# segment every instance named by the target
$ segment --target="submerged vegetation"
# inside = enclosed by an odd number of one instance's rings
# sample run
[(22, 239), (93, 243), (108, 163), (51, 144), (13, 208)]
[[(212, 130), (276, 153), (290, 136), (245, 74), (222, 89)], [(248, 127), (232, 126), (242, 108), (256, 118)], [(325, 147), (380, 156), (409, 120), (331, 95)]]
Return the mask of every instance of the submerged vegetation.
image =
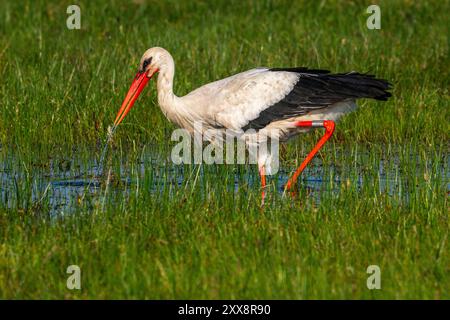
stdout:
[[(439, 1), (416, 2), (406, 1), (381, 2), (382, 29), (366, 29), (366, 1), (305, 1), (222, 1), (189, 3), (182, 1), (81, 1), (81, 30), (66, 29), (66, 4), (59, 1), (1, 1), (0, 10), (0, 298), (310, 298), (442, 298), (449, 298), (450, 278), (448, 193), (449, 189), (449, 106), (448, 3)], [(300, 179), (297, 197), (284, 197), (278, 189), (322, 133), (301, 136), (282, 149), (282, 173), (270, 178), (269, 199), (261, 210), (257, 168), (242, 165), (176, 166), (170, 162), (172, 126), (157, 107), (154, 83), (150, 83), (114, 137), (106, 166), (108, 179), (94, 180), (105, 136), (131, 81), (141, 54), (151, 46), (162, 46), (171, 52), (176, 62), (175, 91), (180, 96), (203, 84), (257, 66), (307, 66), (341, 72), (352, 70), (372, 73), (393, 83), (393, 96), (388, 102), (360, 101), (360, 108), (339, 122), (334, 135)], [(366, 285), (368, 265), (380, 266), (382, 290), (369, 290)], [(81, 266), (81, 290), (66, 289), (68, 265)]]

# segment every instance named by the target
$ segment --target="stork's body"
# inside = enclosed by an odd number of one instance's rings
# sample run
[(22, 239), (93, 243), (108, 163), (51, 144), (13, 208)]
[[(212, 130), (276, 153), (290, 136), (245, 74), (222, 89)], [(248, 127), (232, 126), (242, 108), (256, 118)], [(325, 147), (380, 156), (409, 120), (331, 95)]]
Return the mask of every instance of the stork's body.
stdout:
[[(255, 68), (205, 85), (182, 97), (177, 97), (173, 91), (173, 84), (175, 69), (173, 58), (165, 49), (155, 47), (146, 51), (140, 62), (140, 69), (116, 118), (115, 127), (121, 122), (148, 81), (155, 73), (159, 73), (157, 82), (158, 102), (163, 113), (169, 120), (193, 134), (195, 123), (201, 123), (202, 134), (210, 129), (227, 131), (246, 132), (250, 129), (252, 135), (276, 137), (280, 141), (285, 141), (299, 133), (308, 131), (314, 127), (323, 127), (327, 130), (325, 135), (287, 184), (288, 189), (310, 160), (331, 135), (334, 129), (334, 124), (340, 117), (356, 108), (355, 100), (359, 98), (372, 98), (385, 101), (390, 95), (388, 82), (374, 77), (353, 72), (342, 74), (332, 74), (324, 70), (312, 70), (305, 68)], [(264, 188), (267, 159), (268, 154), (263, 154), (258, 161), (259, 168)]]

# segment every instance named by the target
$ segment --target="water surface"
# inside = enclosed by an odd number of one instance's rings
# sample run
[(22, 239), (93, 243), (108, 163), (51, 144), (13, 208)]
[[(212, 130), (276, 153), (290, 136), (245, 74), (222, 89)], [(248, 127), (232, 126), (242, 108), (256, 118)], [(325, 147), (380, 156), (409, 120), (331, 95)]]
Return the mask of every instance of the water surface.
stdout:
[[(218, 168), (220, 165), (185, 166), (172, 164), (170, 160), (153, 151), (148, 151), (143, 153), (139, 159), (130, 159), (125, 157), (101, 164), (94, 155), (90, 156), (85, 154), (68, 159), (52, 159), (43, 164), (24, 165), (20, 158), (11, 153), (7, 154), (3, 153), (0, 159), (0, 207), (26, 209), (42, 207), (49, 215), (70, 213), (76, 211), (80, 204), (87, 199), (101, 202), (101, 198), (113, 194), (126, 196), (137, 188), (142, 192), (157, 193), (169, 189), (173, 192), (185, 188), (187, 183), (199, 182), (198, 186), (202, 192), (208, 192), (204, 186), (218, 184), (222, 186), (226, 179), (226, 188), (235, 192), (242, 192), (243, 187), (258, 191), (260, 187), (259, 177), (255, 166), (246, 165)], [(449, 157), (445, 156), (441, 159), (425, 160), (413, 153), (407, 159), (409, 165), (405, 166), (405, 156), (375, 157), (367, 152), (335, 151), (326, 165), (320, 158), (314, 159), (301, 176), (299, 181), (302, 188), (306, 189), (308, 196), (314, 197), (318, 202), (324, 193), (338, 193), (344, 188), (350, 186), (359, 189), (366, 184), (376, 187), (380, 193), (385, 193), (407, 202), (412, 189), (423, 183), (425, 188), (427, 182), (434, 176), (447, 186), (447, 193), (450, 189)], [(285, 165), (277, 175), (269, 177), (268, 180), (281, 194), (285, 183), (296, 167)]]

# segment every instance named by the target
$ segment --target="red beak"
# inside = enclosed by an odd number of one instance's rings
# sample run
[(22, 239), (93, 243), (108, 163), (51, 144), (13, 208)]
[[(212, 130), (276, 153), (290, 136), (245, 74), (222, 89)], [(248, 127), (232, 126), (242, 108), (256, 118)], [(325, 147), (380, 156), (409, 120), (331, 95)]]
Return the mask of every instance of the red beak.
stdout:
[(151, 76), (147, 76), (147, 72), (141, 72), (143, 73), (138, 72), (135, 77), (123, 102), (114, 122), (114, 127), (118, 126), (133, 106), (135, 102), (146, 85), (151, 78)]

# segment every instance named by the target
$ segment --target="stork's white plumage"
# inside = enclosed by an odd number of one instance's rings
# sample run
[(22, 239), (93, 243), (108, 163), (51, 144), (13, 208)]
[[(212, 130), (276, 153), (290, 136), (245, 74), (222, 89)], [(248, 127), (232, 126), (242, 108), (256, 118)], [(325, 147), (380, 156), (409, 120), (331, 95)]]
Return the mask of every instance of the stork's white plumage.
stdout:
[[(338, 74), (331, 74), (325, 70), (313, 70), (305, 68), (255, 68), (205, 85), (182, 97), (177, 97), (173, 91), (173, 82), (175, 70), (174, 59), (164, 48), (154, 47), (146, 51), (140, 60), (139, 69), (114, 123), (115, 127), (122, 121), (151, 77), (157, 72), (159, 73), (157, 82), (158, 102), (163, 113), (169, 120), (194, 134), (194, 123), (202, 122), (202, 133), (212, 129), (242, 131), (253, 129), (251, 134), (275, 137), (281, 141), (285, 141), (299, 133), (308, 131), (312, 128), (322, 127), (326, 129), (326, 133), (285, 186), (288, 190), (309, 161), (332, 134), (334, 129), (334, 124), (340, 117), (356, 108), (355, 100), (359, 98), (371, 98), (384, 101), (392, 95), (388, 92), (390, 85), (387, 81), (368, 75), (354, 72)], [(264, 189), (267, 162), (270, 155), (259, 155), (258, 163)]]

